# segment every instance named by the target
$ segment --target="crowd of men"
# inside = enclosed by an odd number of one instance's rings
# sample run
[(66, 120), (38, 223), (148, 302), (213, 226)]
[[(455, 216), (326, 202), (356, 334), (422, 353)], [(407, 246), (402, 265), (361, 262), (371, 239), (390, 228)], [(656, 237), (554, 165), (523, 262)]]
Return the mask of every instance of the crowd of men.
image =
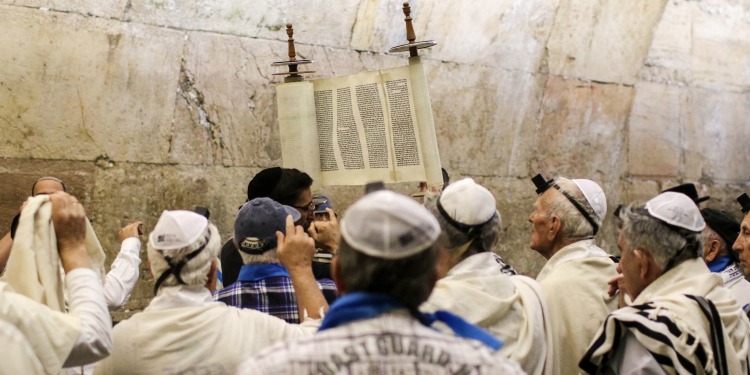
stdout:
[[(223, 242), (205, 210), (165, 210), (147, 237), (147, 256), (154, 283), (154, 297), (146, 308), (114, 326), (108, 308), (124, 304), (139, 276), (141, 222), (129, 224), (118, 233), (123, 247), (105, 274), (104, 253), (79, 201), (67, 193), (63, 181), (53, 177), (39, 178), (0, 244), (0, 374), (506, 374), (750, 374), (750, 284), (745, 277), (750, 271), (750, 196), (737, 198), (744, 218), (740, 224), (730, 212), (700, 207), (709, 197), (699, 197), (695, 186), (687, 183), (665, 191), (643, 203), (623, 204), (611, 213), (602, 187), (590, 179), (545, 178), (541, 173), (532, 179), (538, 197), (530, 210), (530, 248), (547, 260), (536, 279), (520, 275), (494, 251), (504, 227), (493, 193), (469, 177), (450, 183), (445, 170), (443, 187), (420, 186), (421, 193), (408, 197), (385, 189), (367, 193), (338, 217), (328, 197), (312, 195), (312, 179), (300, 170), (275, 167), (262, 170), (249, 181), (246, 202), (237, 210), (232, 238)], [(594, 243), (609, 212), (618, 225), (618, 251), (608, 253)]]

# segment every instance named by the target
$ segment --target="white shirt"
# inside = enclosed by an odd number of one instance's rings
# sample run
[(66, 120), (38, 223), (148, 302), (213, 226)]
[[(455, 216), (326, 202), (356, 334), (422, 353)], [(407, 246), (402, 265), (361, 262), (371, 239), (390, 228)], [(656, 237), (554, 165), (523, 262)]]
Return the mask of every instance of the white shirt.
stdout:
[(300, 374), (441, 374), (525, 374), (516, 363), (493, 351), (478, 342), (444, 334), (424, 326), (403, 310), (395, 310), (371, 319), (356, 321), (320, 332), (310, 337), (278, 344), (243, 362), (238, 370), (238, 374)]
[(553, 373), (562, 375), (575, 374), (579, 372), (578, 363), (592, 339), (608, 314), (617, 307), (616, 298), (608, 296), (607, 292), (609, 280), (617, 275), (616, 266), (607, 253), (595, 245), (593, 239), (576, 242), (562, 248), (549, 259), (537, 277), (545, 297), (552, 330)]
[(551, 337), (549, 337), (549, 322), (545, 320), (544, 303), (540, 288), (536, 281), (522, 275), (510, 276), (501, 272), (501, 259), (495, 253), (484, 252), (468, 257), (453, 267), (435, 286), (428, 300), (419, 308), (423, 311), (432, 312), (439, 310), (447, 310), (460, 316), (469, 322), (484, 328), (504, 343), (500, 353), (518, 362), (529, 375), (537, 375), (551, 373)]
[(146, 309), (119, 323), (114, 330), (115, 349), (111, 356), (97, 365), (94, 374), (145, 374), (208, 373), (215, 374), (233, 373), (241, 360), (277, 342), (287, 339), (311, 335), (320, 324), (319, 320), (308, 319), (300, 325), (289, 324), (278, 318), (253, 310), (230, 307), (220, 302), (214, 302), (211, 294), (205, 287), (181, 286), (162, 287)]
[[(105, 304), (99, 275), (93, 270), (86, 268), (76, 268), (66, 275), (65, 283), (69, 300), (69, 310), (67, 314), (55, 311), (22, 295), (12, 292), (6, 283), (0, 281), (0, 319), (17, 328), (29, 342), (40, 365), (46, 374), (57, 374), (63, 366), (75, 366), (94, 362), (103, 358), (109, 354), (112, 348), (111, 319)], [(30, 359), (23, 357), (7, 357), (10, 353), (0, 350), (0, 363), (16, 363)]]
[(107, 305), (111, 307), (120, 307), (128, 300), (129, 296), (139, 277), (139, 266), (141, 262), (140, 254), (141, 242), (138, 238), (131, 237), (123, 240), (120, 251), (112, 264), (110, 272), (106, 276), (104, 282), (104, 294)]

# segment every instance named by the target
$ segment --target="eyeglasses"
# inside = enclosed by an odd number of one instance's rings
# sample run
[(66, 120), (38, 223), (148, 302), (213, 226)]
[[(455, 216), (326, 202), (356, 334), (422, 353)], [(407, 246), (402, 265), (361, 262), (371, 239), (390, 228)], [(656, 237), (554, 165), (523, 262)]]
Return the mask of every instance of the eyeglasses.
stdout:
[(311, 202), (303, 206), (294, 206), (292, 205), (290, 206), (299, 210), (306, 211), (310, 211), (315, 209), (316, 205), (313, 201), (309, 201)]

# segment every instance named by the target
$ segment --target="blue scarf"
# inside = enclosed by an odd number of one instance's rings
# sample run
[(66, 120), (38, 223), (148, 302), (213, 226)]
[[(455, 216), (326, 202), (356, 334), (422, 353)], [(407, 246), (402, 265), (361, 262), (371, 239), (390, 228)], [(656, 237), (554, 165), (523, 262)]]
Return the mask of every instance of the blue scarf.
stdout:
[(386, 295), (362, 292), (346, 293), (340, 297), (331, 305), (318, 331), (322, 331), (355, 321), (373, 318), (383, 313), (398, 309), (407, 309), (424, 325), (430, 327), (434, 322), (439, 321), (450, 327), (457, 336), (476, 340), (495, 350), (502, 348), (502, 342), (481, 328), (466, 321), (462, 318), (447, 311), (439, 310), (432, 314), (423, 313), (412, 311), (404, 304)]
[(732, 258), (728, 256), (722, 256), (724, 257), (719, 257), (715, 259), (709, 263), (707, 265), (710, 271), (716, 273), (723, 271), (732, 262)]
[(244, 265), (241, 267), (237, 281), (241, 281), (256, 282), (263, 279), (271, 277), (283, 276), (290, 277), (288, 272), (282, 264), (253, 264), (251, 265)]

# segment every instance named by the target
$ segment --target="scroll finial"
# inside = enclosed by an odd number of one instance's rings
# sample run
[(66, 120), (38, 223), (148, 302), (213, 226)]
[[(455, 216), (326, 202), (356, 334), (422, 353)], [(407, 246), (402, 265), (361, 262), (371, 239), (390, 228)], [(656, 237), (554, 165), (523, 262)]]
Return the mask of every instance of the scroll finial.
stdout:
[(416, 37), (413, 26), (410, 6), (408, 2), (403, 2), (403, 12), (405, 16), (406, 30), (406, 37), (408, 42), (409, 43), (393, 47), (388, 52), (404, 52), (408, 50), (410, 53), (410, 57), (418, 57), (418, 49), (431, 47), (437, 44), (434, 40), (420, 41), (416, 41)]
[(286, 26), (286, 32), (288, 36), (288, 51), (289, 61), (296, 61), (296, 54), (295, 50), (293, 34), (294, 32), (292, 23), (287, 23)]
[(314, 73), (314, 71), (298, 71), (298, 65), (309, 64), (313, 62), (313, 61), (305, 59), (297, 59), (294, 40), (294, 32), (292, 23), (286, 23), (286, 33), (288, 37), (288, 54), (289, 60), (285, 61), (275, 62), (271, 66), (288, 66), (288, 73), (275, 73), (272, 75), (287, 75), (284, 79), (285, 82), (298, 82), (304, 80), (301, 74)]
[(407, 40), (409, 44), (413, 44), (416, 39), (415, 33), (413, 28), (412, 19), (410, 15), (411, 11), (410, 6), (408, 2), (403, 2), (403, 12), (405, 16), (406, 28), (407, 34)]

